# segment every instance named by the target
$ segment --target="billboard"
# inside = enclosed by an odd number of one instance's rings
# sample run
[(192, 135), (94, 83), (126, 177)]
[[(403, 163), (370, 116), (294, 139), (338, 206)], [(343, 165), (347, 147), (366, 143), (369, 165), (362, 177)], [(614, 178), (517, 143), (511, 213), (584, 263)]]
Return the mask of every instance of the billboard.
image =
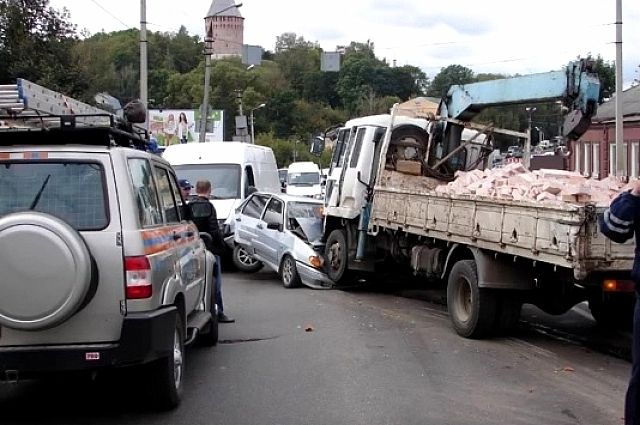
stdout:
[[(164, 109), (162, 110), (149, 110), (149, 129), (151, 136), (155, 138), (159, 146), (167, 146), (175, 144), (183, 143), (198, 142), (198, 134), (196, 130), (199, 126), (199, 119), (200, 115), (199, 111), (183, 109)], [(214, 110), (209, 112), (208, 129), (213, 135), (207, 134), (207, 140), (223, 140), (223, 111), (218, 110)]]

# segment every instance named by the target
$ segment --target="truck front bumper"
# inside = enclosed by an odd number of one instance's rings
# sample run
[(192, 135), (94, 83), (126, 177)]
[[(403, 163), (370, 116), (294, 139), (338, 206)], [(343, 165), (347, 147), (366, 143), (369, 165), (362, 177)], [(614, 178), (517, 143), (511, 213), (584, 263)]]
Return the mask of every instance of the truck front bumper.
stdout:
[(0, 381), (7, 380), (13, 381), (54, 372), (89, 371), (147, 363), (170, 355), (173, 348), (173, 341), (177, 312), (176, 306), (169, 306), (152, 312), (128, 314), (123, 322), (120, 340), (116, 342), (88, 344), (0, 347)]

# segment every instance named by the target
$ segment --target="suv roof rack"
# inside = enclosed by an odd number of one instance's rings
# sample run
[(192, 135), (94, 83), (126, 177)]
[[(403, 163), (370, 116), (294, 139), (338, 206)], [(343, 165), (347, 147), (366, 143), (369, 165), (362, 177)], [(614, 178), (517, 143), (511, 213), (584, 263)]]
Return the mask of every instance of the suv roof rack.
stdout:
[(149, 136), (147, 130), (132, 123), (124, 118), (69, 97), (24, 79), (17, 79), (17, 83), (12, 85), (0, 85), (0, 133), (11, 133), (11, 137), (1, 137), (0, 145), (22, 145), (26, 144), (49, 145), (81, 144), (88, 145), (130, 147), (147, 151), (150, 147), (148, 142)]

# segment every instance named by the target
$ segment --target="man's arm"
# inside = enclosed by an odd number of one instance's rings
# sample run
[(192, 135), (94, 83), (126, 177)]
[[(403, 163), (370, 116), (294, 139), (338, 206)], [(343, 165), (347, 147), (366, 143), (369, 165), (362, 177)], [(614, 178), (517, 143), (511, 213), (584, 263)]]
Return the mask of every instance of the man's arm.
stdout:
[(610, 206), (599, 219), (599, 223), (600, 231), (606, 236), (615, 242), (622, 244), (634, 236), (635, 224), (636, 218), (640, 212), (640, 185), (635, 185), (630, 192), (626, 192), (621, 194), (612, 202)]

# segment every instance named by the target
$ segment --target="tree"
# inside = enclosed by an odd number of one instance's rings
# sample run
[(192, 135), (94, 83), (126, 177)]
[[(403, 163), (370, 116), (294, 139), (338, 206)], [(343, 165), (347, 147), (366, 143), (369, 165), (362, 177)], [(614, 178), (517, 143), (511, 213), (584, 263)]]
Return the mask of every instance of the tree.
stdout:
[(7, 82), (20, 78), (24, 78), (71, 95), (81, 94), (85, 89), (85, 77), (72, 52), (72, 48), (77, 42), (75, 27), (69, 20), (69, 13), (65, 9), (61, 12), (49, 7), (49, 0), (0, 0), (0, 81)]
[(599, 103), (602, 103), (606, 99), (612, 96), (615, 91), (615, 63), (613, 62), (605, 61), (599, 54), (595, 61), (595, 70), (600, 81), (600, 90)]
[(470, 69), (463, 66), (455, 64), (456, 65), (450, 65), (445, 68), (442, 68), (440, 72), (434, 77), (429, 87), (427, 94), (428, 96), (439, 97), (443, 97), (449, 89), (451, 85), (464, 84), (470, 83), (475, 81), (474, 72)]

